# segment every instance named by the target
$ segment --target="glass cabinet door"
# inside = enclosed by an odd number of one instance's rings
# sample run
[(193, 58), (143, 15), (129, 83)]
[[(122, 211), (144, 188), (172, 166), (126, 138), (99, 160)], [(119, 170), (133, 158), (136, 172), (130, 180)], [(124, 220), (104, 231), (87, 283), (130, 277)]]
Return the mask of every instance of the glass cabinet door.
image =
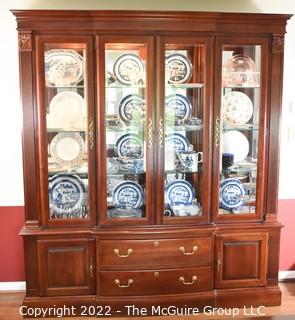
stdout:
[(89, 178), (89, 163), (93, 160), (91, 154), (94, 146), (93, 127), (88, 131), (88, 119), (91, 119), (88, 82), (89, 80), (88, 67), (90, 63), (89, 58), (89, 43), (83, 42), (79, 39), (63, 39), (59, 42), (51, 43), (48, 37), (38, 38), (37, 48), (41, 58), (38, 67), (42, 76), (39, 84), (39, 98), (40, 134), (41, 146), (47, 146), (46, 150), (41, 151), (41, 163), (47, 163), (47, 168), (41, 167), (45, 183), (44, 187), (48, 192), (48, 207), (43, 209), (49, 213), (45, 219), (50, 225), (64, 221), (68, 224), (87, 224), (90, 220), (90, 203), (88, 189), (93, 182)]
[(265, 79), (267, 64), (267, 56), (263, 42), (254, 40), (250, 43), (228, 43), (224, 41), (220, 44), (221, 68), (217, 70), (221, 73), (219, 77), (221, 84), (220, 96), (218, 97), (215, 121), (215, 144), (218, 154), (215, 159), (216, 174), (220, 182), (215, 184), (219, 189), (215, 191), (219, 198), (216, 206), (217, 220), (238, 219), (249, 219), (258, 218), (264, 208), (260, 200), (263, 189), (263, 179), (264, 165), (262, 161), (264, 149), (265, 107)]
[(152, 118), (150, 104), (150, 88), (152, 84), (149, 78), (149, 69), (152, 64), (151, 49), (151, 39), (140, 37), (123, 37), (116, 39), (116, 37), (103, 38), (103, 45), (99, 46), (104, 49), (104, 56), (103, 60), (104, 68), (102, 83), (104, 83), (104, 100), (100, 105), (104, 105), (104, 118), (101, 125), (104, 129), (105, 156), (102, 164), (105, 168), (105, 195), (103, 212), (107, 212), (103, 222), (114, 224), (129, 224), (146, 223), (151, 213), (151, 181), (152, 163), (151, 159), (152, 143)]
[(208, 39), (192, 38), (161, 38), (162, 58), (165, 62), (163, 70), (164, 75), (159, 74), (160, 82), (164, 83), (163, 94), (160, 98), (159, 105), (161, 110), (158, 128), (159, 160), (159, 167), (163, 174), (162, 178), (164, 182), (161, 186), (161, 200), (162, 206), (160, 214), (163, 223), (177, 223), (197, 221), (206, 221), (208, 214), (209, 162), (209, 140), (208, 130), (210, 102), (209, 92), (210, 82), (209, 66), (211, 65)]

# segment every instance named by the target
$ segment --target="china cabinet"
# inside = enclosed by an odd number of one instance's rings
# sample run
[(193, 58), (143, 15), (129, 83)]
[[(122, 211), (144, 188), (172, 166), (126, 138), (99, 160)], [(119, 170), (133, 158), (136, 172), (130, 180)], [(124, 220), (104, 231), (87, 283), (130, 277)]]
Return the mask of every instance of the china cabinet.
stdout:
[(278, 151), (281, 102), (284, 34), (288, 15), (178, 12), (110, 11), (34, 11), (13, 10), (18, 24), (21, 97), (23, 106), (23, 154), (25, 197), (25, 224), (21, 232), (24, 241), (27, 289), (24, 304), (28, 306), (68, 306), (109, 307), (112, 315), (128, 314), (125, 305), (132, 304), (138, 307), (166, 306), (173, 305), (180, 307), (278, 305), (282, 299), (278, 283), (278, 261), (281, 224), (277, 221)]

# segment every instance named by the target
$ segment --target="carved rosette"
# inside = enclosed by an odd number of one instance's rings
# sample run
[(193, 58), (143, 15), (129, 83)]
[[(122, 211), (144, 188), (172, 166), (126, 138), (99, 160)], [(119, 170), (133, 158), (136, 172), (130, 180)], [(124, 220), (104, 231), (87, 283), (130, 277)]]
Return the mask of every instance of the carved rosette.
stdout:
[(272, 44), (272, 52), (275, 53), (282, 53), (284, 48), (284, 35), (279, 34), (275, 34), (273, 35)]
[(32, 36), (31, 32), (19, 32), (18, 36), (19, 50), (20, 51), (31, 51), (32, 49)]

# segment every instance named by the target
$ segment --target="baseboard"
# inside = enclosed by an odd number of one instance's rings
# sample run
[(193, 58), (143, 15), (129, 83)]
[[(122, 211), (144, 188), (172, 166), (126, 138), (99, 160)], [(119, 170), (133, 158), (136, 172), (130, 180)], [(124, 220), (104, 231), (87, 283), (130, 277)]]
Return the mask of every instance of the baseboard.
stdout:
[(25, 291), (26, 289), (26, 285), (25, 281), (20, 281), (18, 282), (0, 282), (0, 291)]
[(293, 271), (279, 271), (279, 281), (285, 281), (293, 279), (295, 279), (295, 270), (291, 270)]

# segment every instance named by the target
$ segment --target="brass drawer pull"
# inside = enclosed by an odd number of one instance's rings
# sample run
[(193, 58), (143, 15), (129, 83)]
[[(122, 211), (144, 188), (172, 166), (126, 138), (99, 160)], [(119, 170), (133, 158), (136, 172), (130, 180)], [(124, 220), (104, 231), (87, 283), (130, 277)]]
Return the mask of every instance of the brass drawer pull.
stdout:
[(129, 248), (127, 251), (127, 254), (126, 255), (120, 254), (120, 253), (119, 249), (114, 249), (114, 254), (118, 257), (122, 258), (126, 258), (130, 256), (133, 252), (133, 249)]
[(134, 282), (133, 279), (128, 279), (128, 281), (126, 285), (122, 285), (121, 286), (120, 281), (119, 279), (115, 279), (114, 282), (118, 287), (122, 288), (126, 288), (130, 287), (130, 285)]
[(185, 281), (184, 277), (179, 277), (179, 281), (184, 285), (190, 285), (194, 284), (197, 279), (197, 276), (193, 276), (192, 279), (192, 281), (190, 282), (185, 282)]
[(196, 247), (195, 245), (192, 249), (192, 252), (186, 252), (186, 249), (183, 247), (181, 247), (179, 248), (180, 252), (184, 254), (185, 255), (194, 255), (195, 253), (198, 249), (197, 245)]

